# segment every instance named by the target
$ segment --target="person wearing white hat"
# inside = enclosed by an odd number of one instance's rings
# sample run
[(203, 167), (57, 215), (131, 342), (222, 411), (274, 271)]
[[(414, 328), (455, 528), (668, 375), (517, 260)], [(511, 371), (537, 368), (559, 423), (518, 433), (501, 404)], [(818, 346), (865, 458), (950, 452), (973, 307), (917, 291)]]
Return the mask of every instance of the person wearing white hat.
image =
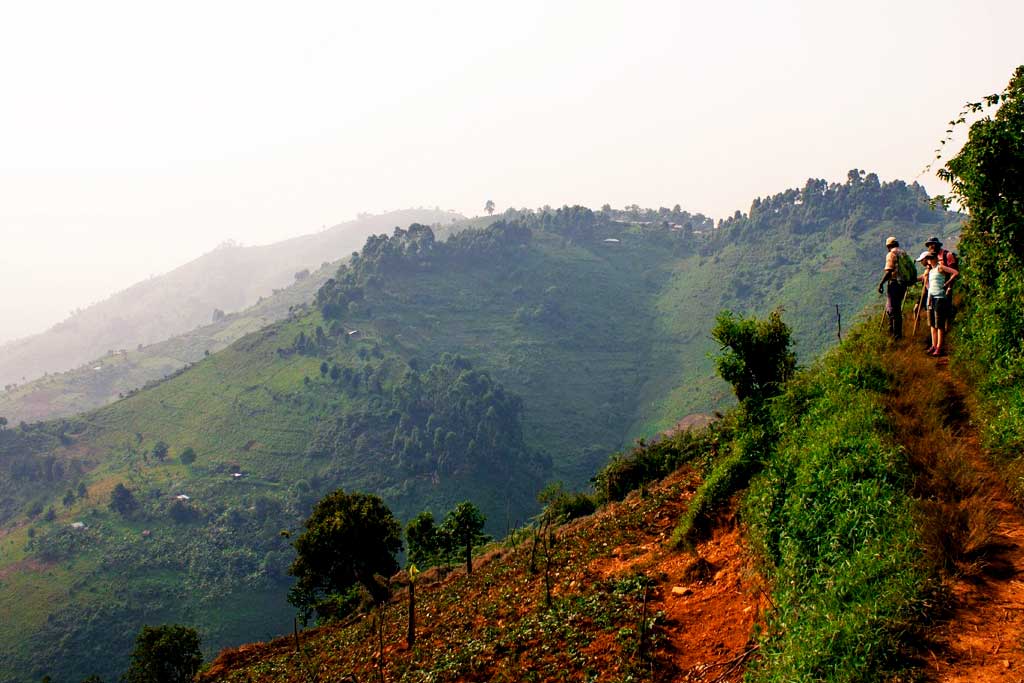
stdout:
[(958, 277), (959, 273), (956, 269), (945, 266), (940, 262), (938, 254), (929, 251), (922, 254), (919, 258), (926, 268), (925, 273), (919, 278), (924, 282), (928, 292), (928, 306), (932, 345), (928, 351), (928, 355), (939, 357), (945, 355), (945, 342), (946, 330), (951, 313), (950, 285)]

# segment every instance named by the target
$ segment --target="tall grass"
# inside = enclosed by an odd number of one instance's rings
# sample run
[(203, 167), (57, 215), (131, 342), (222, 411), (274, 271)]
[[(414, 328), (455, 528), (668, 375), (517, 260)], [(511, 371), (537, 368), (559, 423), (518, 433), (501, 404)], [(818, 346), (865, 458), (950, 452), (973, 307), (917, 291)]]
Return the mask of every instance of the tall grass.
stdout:
[(911, 491), (914, 479), (900, 448), (894, 442), (883, 399), (891, 381), (879, 357), (882, 341), (865, 327), (795, 381), (771, 408), (774, 421), (782, 436), (760, 475), (755, 478), (742, 506), (753, 544), (763, 559), (763, 568), (773, 587), (775, 610), (765, 624), (761, 658), (751, 674), (755, 681), (827, 680), (832, 681), (875, 681), (900, 668), (916, 626), (924, 618), (928, 601), (936, 588), (931, 565), (924, 555)]

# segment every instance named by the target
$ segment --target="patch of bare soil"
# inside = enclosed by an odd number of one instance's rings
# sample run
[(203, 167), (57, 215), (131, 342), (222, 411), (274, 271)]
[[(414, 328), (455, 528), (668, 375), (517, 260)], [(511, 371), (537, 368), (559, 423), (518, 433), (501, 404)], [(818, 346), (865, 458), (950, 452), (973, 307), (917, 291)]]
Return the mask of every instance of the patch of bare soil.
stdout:
[(0, 581), (6, 580), (8, 577), (17, 573), (28, 572), (42, 572), (53, 566), (33, 558), (26, 558), (22, 560), (0, 568)]
[(734, 525), (719, 528), (712, 539), (698, 546), (696, 556), (664, 555), (655, 566), (669, 578), (658, 593), (651, 607), (665, 611), (667, 627), (672, 631), (671, 652), (676, 669), (680, 672), (678, 681), (741, 681), (747, 658), (755, 652), (751, 641), (754, 625), (763, 607), (760, 581), (742, 544), (740, 530)]
[[(396, 680), (414, 671), (438, 681), (591, 680), (602, 682), (624, 680), (738, 682), (753, 652), (751, 635), (765, 600), (737, 524), (727, 516), (710, 539), (691, 552), (676, 551), (667, 544), (673, 527), (685, 510), (700, 480), (696, 472), (684, 468), (642, 495), (638, 491), (590, 516), (558, 528), (551, 577), (552, 613), (545, 608), (545, 563), (541, 550), (536, 553), (538, 572), (531, 572), (532, 542), (497, 549), (475, 560), (472, 578), (462, 568), (441, 574), (434, 569), (417, 578), (417, 639), (413, 649), (405, 645), (407, 589), (397, 590), (390, 604), (376, 613), (345, 627), (328, 626), (299, 633), (300, 647), (292, 636), (222, 652), (200, 679), (205, 682), (267, 680), (291, 683), (309, 680), (314, 669), (321, 680)], [(612, 595), (610, 586), (634, 585), (636, 576), (646, 577), (646, 588)], [(651, 631), (640, 630), (645, 616), (652, 619)], [(558, 614), (559, 625), (543, 615)]]
[(941, 526), (926, 536), (948, 540), (946, 588), (950, 597), (948, 613), (942, 615), (926, 637), (923, 672), (926, 681), (981, 683), (1024, 680), (1024, 547), (1024, 516), (1012, 501), (1007, 488), (979, 444), (977, 428), (970, 419), (969, 391), (955, 376), (946, 360), (927, 357), (920, 344), (912, 343), (891, 355), (898, 363), (891, 369), (903, 378), (891, 401), (899, 432), (913, 464), (921, 465), (922, 495), (926, 509), (939, 512), (939, 517), (925, 524)]
[[(610, 556), (596, 559), (590, 569), (603, 577), (614, 577), (640, 571), (657, 579), (648, 604), (651, 613), (663, 612), (668, 653), (677, 681), (742, 681), (746, 663), (755, 650), (752, 643), (753, 626), (768, 603), (761, 580), (754, 567), (752, 557), (743, 544), (741, 530), (732, 515), (727, 516), (715, 529), (710, 540), (700, 543), (693, 553), (671, 550), (665, 542), (673, 526), (686, 509), (692, 489), (686, 498), (663, 508), (648, 527), (649, 542), (633, 547), (634, 554), (616, 546)], [(621, 505), (628, 506), (633, 500), (628, 499)]]

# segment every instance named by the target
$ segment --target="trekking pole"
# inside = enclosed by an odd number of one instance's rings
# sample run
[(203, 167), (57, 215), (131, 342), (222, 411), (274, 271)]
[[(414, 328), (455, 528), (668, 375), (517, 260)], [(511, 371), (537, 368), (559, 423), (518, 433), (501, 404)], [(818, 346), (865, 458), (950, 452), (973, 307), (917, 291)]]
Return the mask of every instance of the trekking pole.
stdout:
[(924, 307), (928, 289), (926, 286), (922, 286), (922, 296), (916, 307), (912, 336), (916, 336), (916, 333), (921, 312)]

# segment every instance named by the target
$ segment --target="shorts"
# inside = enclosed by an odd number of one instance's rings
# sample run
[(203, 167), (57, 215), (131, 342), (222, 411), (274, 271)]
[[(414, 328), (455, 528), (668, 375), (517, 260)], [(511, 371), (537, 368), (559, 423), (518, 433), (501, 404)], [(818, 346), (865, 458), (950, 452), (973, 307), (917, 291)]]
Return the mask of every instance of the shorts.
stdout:
[(945, 329), (951, 317), (951, 300), (947, 297), (930, 297), (929, 319), (929, 323), (932, 328)]

